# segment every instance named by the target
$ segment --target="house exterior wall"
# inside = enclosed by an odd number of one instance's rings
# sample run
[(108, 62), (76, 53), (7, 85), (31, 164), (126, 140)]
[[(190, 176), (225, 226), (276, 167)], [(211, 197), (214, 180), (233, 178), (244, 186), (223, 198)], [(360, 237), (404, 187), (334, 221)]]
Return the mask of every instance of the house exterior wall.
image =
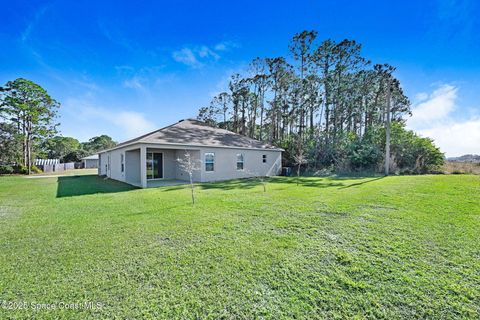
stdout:
[(103, 176), (104, 176), (107, 174), (106, 169), (106, 159), (107, 153), (101, 153), (103, 154), (99, 154), (99, 158), (98, 175)]
[(95, 159), (85, 159), (83, 160), (84, 164), (84, 168), (98, 168), (99, 164), (99, 160)]
[(141, 185), (140, 162), (140, 148), (135, 150), (129, 150), (125, 151), (125, 182), (127, 182), (136, 185)]
[[(178, 180), (189, 181), (189, 174), (177, 165), (176, 172), (176, 179)], [(193, 162), (194, 161), (198, 167), (201, 167), (202, 163), (201, 164), (200, 151), (198, 150), (188, 150), (191, 156)], [(201, 180), (201, 172), (202, 171), (198, 170), (193, 172), (192, 177), (194, 182), (200, 182)], [(176, 159), (185, 159), (185, 150), (176, 150)]]
[[(201, 154), (202, 165), (201, 172), (201, 181), (204, 182), (233, 179), (257, 176), (272, 176), (280, 174), (281, 170), (281, 151), (246, 149), (213, 148), (201, 147)], [(205, 171), (205, 154), (210, 152), (215, 153), (214, 171)], [(243, 154), (244, 162), (244, 170), (237, 170), (237, 154)], [(263, 164), (263, 155), (267, 155), (267, 161)]]
[(123, 151), (125, 150), (113, 150), (113, 151), (108, 154), (107, 153), (107, 162), (109, 162), (109, 167), (107, 170), (107, 174), (110, 178), (121, 181), (125, 181), (125, 172), (121, 172), (121, 168), (120, 167), (121, 162), (120, 155), (125, 152)]
[[(111, 178), (138, 186), (142, 186), (142, 169), (145, 173), (145, 163), (142, 164), (141, 148), (147, 152), (162, 152), (164, 164), (163, 170), (164, 178), (168, 180), (173, 179), (188, 181), (189, 179), (188, 173), (183, 171), (179, 166), (177, 160), (185, 157), (185, 150), (187, 149), (200, 166), (200, 170), (193, 173), (193, 180), (196, 182), (204, 182), (244, 178), (256, 176), (272, 176), (280, 174), (281, 170), (281, 151), (271, 150), (231, 148), (209, 147), (199, 147), (175, 145), (162, 145), (138, 143), (113, 150), (104, 152), (99, 154), (99, 175), (105, 175)], [(206, 171), (205, 164), (205, 154), (211, 152), (215, 154), (214, 171)], [(243, 154), (244, 162), (244, 170), (237, 170), (237, 154)], [(125, 164), (125, 170), (121, 173), (121, 154), (124, 154)], [(267, 155), (267, 161), (263, 164), (263, 155)]]

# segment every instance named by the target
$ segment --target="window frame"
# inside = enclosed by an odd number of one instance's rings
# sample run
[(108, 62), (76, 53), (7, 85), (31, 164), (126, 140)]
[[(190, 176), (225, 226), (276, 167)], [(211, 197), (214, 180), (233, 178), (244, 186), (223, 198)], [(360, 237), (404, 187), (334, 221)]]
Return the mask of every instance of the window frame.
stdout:
[[(236, 170), (239, 171), (243, 171), (244, 169), (244, 162), (245, 162), (244, 158), (244, 154), (242, 153), (237, 153), (236, 156)], [(239, 165), (241, 162), (241, 167), (239, 170)], [(241, 161), (239, 161), (239, 156), (241, 157)]]
[[(205, 152), (204, 155), (204, 161), (205, 167), (204, 165), (205, 172), (214, 172), (215, 170), (215, 153), (213, 152)], [(207, 165), (212, 165), (212, 169), (210, 170), (207, 169)], [(210, 155), (212, 156), (212, 160), (208, 160), (207, 162), (207, 156), (211, 156)]]
[(120, 156), (121, 172), (122, 173), (126, 172), (125, 171), (125, 157), (123, 153), (121, 153)]

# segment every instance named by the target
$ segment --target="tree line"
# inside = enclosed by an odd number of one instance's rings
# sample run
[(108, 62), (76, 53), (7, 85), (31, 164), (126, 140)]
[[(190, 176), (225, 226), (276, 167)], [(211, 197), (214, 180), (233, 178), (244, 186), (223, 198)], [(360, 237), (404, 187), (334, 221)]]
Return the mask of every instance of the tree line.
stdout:
[(48, 94), (46, 90), (39, 85), (27, 79), (20, 78), (7, 82), (4, 86), (0, 86), (0, 173), (29, 173), (39, 170), (33, 165), (34, 158), (52, 158), (59, 159), (63, 162), (73, 162), (78, 161), (83, 157), (117, 145), (107, 134), (91, 138), (89, 141), (81, 143), (75, 138), (59, 136), (58, 131), (59, 124), (57, 121), (60, 104)]
[(386, 126), (391, 124), (391, 148), (389, 166), (393, 171), (422, 173), (436, 170), (443, 162), (443, 155), (430, 139), (421, 137), (405, 129), (405, 118), (411, 115), (409, 99), (404, 93), (399, 80), (394, 76), (395, 68), (387, 64), (376, 64), (362, 56), (360, 44), (353, 40), (334, 41), (330, 39), (318, 41), (316, 31), (304, 31), (294, 35), (288, 47), (291, 54), (287, 57), (257, 58), (252, 61), (244, 74), (235, 73), (231, 76), (227, 91), (217, 94), (208, 106), (199, 108), (198, 118), (212, 125), (227, 129), (246, 136), (285, 148), (284, 165), (300, 165), (298, 159), (305, 163), (308, 170), (325, 169), (339, 171), (380, 171), (385, 161)]

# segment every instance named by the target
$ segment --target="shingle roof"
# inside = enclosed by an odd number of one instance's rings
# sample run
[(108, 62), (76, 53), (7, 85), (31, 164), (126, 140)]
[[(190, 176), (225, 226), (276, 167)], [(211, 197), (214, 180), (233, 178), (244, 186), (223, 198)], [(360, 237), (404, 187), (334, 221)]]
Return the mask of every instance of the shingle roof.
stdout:
[(284, 151), (284, 150), (257, 140), (223, 129), (211, 127), (205, 123), (195, 119), (184, 119), (174, 124), (157, 130), (136, 138), (121, 143), (111, 149), (116, 149), (123, 146), (135, 143), (168, 144), (174, 144), (194, 146), (228, 147), (239, 148), (249, 148)]
[(99, 158), (98, 154), (93, 154), (95, 155), (92, 155), (81, 158), (81, 160), (98, 160)]

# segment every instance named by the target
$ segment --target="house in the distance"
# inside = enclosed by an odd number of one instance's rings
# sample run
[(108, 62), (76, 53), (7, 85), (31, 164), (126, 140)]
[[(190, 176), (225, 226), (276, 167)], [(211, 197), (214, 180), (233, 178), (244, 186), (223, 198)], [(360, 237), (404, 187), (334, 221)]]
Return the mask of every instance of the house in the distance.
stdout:
[(99, 174), (113, 179), (144, 188), (161, 185), (166, 180), (189, 180), (189, 174), (180, 168), (178, 160), (185, 157), (185, 153), (189, 152), (200, 168), (192, 174), (195, 182), (203, 182), (258, 176), (271, 176), (279, 174), (281, 170), (281, 149), (227, 130), (212, 127), (200, 121), (192, 119), (186, 119), (174, 124), (122, 143), (113, 148), (99, 153)]
[(93, 168), (98, 168), (99, 166), (99, 158), (98, 154), (93, 155), (89, 156), (82, 158), (81, 157), (82, 167), (86, 169)]

